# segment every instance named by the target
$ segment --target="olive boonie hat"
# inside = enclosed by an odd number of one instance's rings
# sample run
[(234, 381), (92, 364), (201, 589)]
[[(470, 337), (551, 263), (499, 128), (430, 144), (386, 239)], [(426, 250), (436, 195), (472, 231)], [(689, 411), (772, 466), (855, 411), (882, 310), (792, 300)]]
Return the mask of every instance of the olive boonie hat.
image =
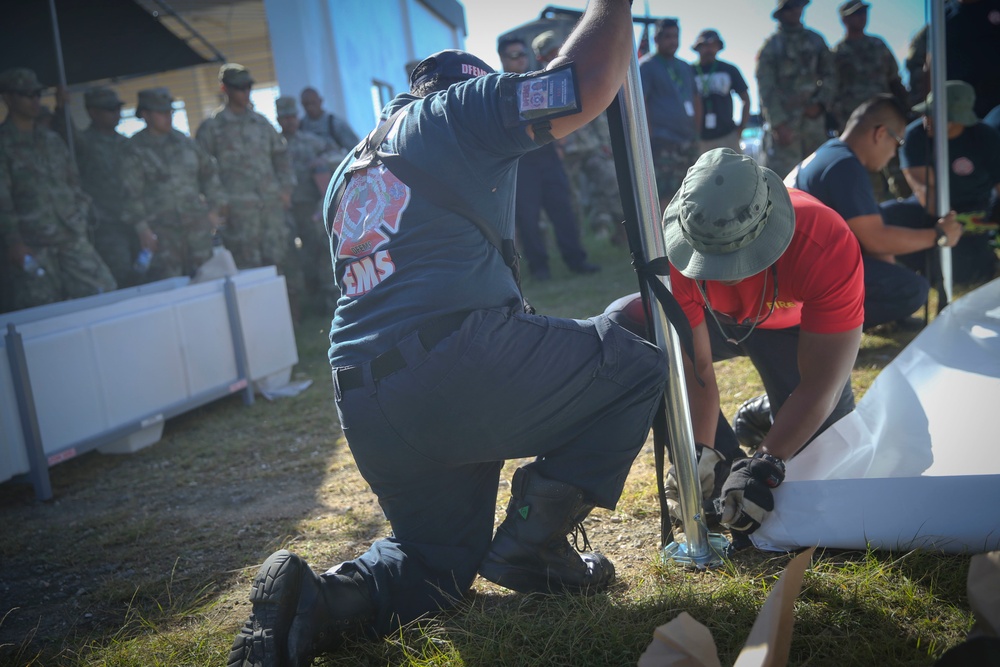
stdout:
[(276, 114), (278, 117), (297, 116), (298, 114), (297, 103), (295, 98), (291, 96), (282, 96), (277, 99), (275, 103), (276, 109)]
[(15, 93), (24, 95), (28, 95), (41, 92), (46, 88), (38, 79), (34, 71), (26, 68), (11, 68), (0, 73), (0, 93)]
[(531, 46), (536, 58), (541, 58), (554, 49), (562, 46), (563, 40), (559, 39), (554, 31), (549, 30), (541, 33), (532, 40)]
[(137, 111), (148, 110), (162, 112), (171, 112), (173, 99), (169, 91), (166, 87), (158, 87), (138, 91), (138, 95)]
[(235, 63), (230, 63), (222, 66), (219, 72), (219, 81), (225, 85), (240, 88), (252, 85), (254, 81), (251, 77), (249, 71), (242, 65)]
[[(946, 98), (947, 120), (966, 126), (975, 125), (979, 120), (973, 109), (975, 101), (975, 90), (968, 82), (957, 80), (946, 81)], [(926, 97), (925, 101), (912, 107), (913, 112), (923, 115), (932, 115), (933, 90)]]
[(701, 32), (692, 46), (691, 49), (695, 51), (704, 43), (714, 41), (718, 43), (720, 51), (724, 48), (724, 43), (716, 30), (710, 29), (706, 29)]
[(862, 9), (867, 10), (870, 5), (860, 0), (849, 0), (840, 5), (838, 9), (840, 16), (845, 17), (853, 14)]
[(779, 176), (771, 170), (761, 167), (751, 158), (726, 147), (705, 152), (688, 171), (679, 190), (664, 212), (663, 225), (667, 258), (685, 277), (698, 280), (740, 280), (760, 272), (775, 262), (786, 251), (794, 232), (794, 213), (789, 195)]
[(433, 54), (424, 59), (414, 67), (410, 75), (410, 86), (412, 90), (436, 76), (446, 80), (461, 81), (493, 73), (495, 70), (479, 58), (467, 52), (453, 49), (448, 49)]
[(125, 104), (113, 89), (107, 87), (99, 86), (88, 89), (84, 94), (85, 107), (112, 110), (118, 109)]

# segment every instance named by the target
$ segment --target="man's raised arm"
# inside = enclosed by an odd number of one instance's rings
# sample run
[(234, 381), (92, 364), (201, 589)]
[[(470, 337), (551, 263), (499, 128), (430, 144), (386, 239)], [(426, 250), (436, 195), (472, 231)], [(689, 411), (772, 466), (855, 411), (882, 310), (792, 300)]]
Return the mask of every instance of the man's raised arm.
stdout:
[(634, 47), (633, 27), (630, 0), (591, 0), (585, 13), (561, 49), (558, 56), (549, 63), (546, 69), (553, 69), (571, 61), (575, 63), (582, 108), (582, 112), (552, 120), (552, 136), (562, 138), (588, 123), (605, 110), (614, 98), (624, 82)]

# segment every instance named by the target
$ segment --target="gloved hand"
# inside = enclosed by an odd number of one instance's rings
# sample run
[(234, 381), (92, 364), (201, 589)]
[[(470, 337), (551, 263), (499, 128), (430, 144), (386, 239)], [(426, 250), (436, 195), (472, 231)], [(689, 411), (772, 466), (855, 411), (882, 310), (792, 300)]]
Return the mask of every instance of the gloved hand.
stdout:
[[(696, 442), (697, 470), (700, 482), (701, 496), (703, 501), (711, 499), (715, 490), (716, 478), (717, 474), (724, 474), (723, 469), (726, 464), (726, 459), (721, 453), (714, 449)], [(682, 526), (678, 484), (674, 466), (670, 467), (665, 482), (664, 491), (672, 524), (676, 529)]]
[(748, 534), (758, 529), (768, 514), (774, 507), (772, 490), (782, 483), (785, 476), (784, 467), (780, 460), (774, 457), (759, 454), (752, 458), (739, 460), (733, 464), (730, 474), (723, 487), (721, 495), (722, 513), (721, 522), (732, 530)]
[(732, 426), (737, 439), (741, 445), (751, 450), (755, 450), (765, 438), (771, 427), (771, 409), (767, 393), (745, 400), (738, 409), (733, 419)]

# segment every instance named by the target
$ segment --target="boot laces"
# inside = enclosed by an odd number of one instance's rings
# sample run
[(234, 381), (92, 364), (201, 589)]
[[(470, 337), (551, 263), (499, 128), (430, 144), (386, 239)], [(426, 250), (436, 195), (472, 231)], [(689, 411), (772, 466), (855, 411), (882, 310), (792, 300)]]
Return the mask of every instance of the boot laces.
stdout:
[[(592, 550), (587, 534), (582, 521), (581, 521), (572, 526), (573, 547), (580, 553), (588, 552)], [(579, 540), (582, 535), (583, 544), (581, 549), (579, 542)]]

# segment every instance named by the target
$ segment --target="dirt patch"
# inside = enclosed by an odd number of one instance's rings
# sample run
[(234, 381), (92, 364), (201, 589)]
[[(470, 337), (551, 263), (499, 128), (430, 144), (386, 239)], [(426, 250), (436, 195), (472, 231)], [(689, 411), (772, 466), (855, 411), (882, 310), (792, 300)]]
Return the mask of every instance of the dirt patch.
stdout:
[[(389, 530), (375, 497), (357, 471), (335, 419), (323, 365), (313, 363), (296, 375), (314, 378), (314, 386), (298, 397), (246, 407), (236, 398), (225, 399), (170, 421), (160, 442), (140, 452), (123, 456), (89, 453), (50, 469), (55, 499), (39, 503), (28, 484), (0, 484), (0, 519), (5, 527), (0, 543), (0, 659), (34, 655), (71, 657), (93, 643), (103, 644), (139, 618), (148, 623), (184, 616), (184, 611), (216, 605), (212, 613), (235, 633), (248, 610), (245, 590), (259, 563), (273, 550), (290, 545), (320, 570), (357, 555)], [(592, 543), (613, 559), (623, 580), (635, 576), (652, 561), (659, 540), (651, 473), (652, 457), (649, 446), (636, 465), (616, 513), (597, 510), (586, 524)], [(507, 501), (512, 462), (504, 472), (497, 513), (499, 519)]]

